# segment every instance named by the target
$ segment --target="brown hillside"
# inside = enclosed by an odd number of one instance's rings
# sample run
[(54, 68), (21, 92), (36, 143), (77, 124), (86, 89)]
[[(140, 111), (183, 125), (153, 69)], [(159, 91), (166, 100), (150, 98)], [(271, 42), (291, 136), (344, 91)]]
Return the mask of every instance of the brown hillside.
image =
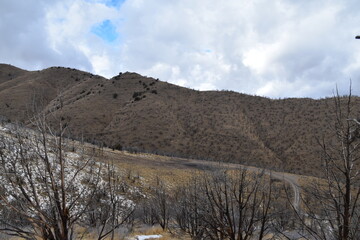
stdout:
[(133, 73), (123, 73), (111, 79), (107, 79), (74, 69), (56, 67), (34, 72), (26, 71), (7, 65), (0, 65), (0, 114), (14, 121), (25, 121), (34, 109), (33, 104), (48, 114), (54, 114), (68, 123), (75, 137), (84, 137), (90, 141), (102, 142), (109, 146), (192, 158), (235, 162), (250, 165), (311, 175), (317, 174), (321, 164), (315, 137), (328, 136), (332, 125), (328, 121), (332, 114), (332, 99), (315, 100), (309, 99), (293, 99), (275, 100), (224, 91), (201, 92), (184, 88)]

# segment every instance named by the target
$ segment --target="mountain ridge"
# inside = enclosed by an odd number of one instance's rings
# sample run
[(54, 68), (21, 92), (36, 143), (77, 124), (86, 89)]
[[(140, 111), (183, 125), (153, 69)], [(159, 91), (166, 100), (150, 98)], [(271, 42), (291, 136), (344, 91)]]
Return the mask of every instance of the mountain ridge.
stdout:
[[(321, 165), (320, 150), (316, 143), (317, 138), (325, 137), (329, 138), (332, 134), (330, 121), (334, 116), (331, 98), (322, 99), (296, 98), (282, 99), (278, 100), (228, 91), (200, 91), (188, 89), (130, 72), (122, 73), (109, 79), (100, 76), (70, 68), (53, 67), (38, 71), (27, 71), (8, 65), (0, 64), (0, 114), (12, 121), (26, 122), (33, 111), (41, 111), (67, 123), (74, 136), (115, 148), (128, 149), (176, 156), (238, 163), (260, 167), (310, 175), (316, 175)], [(357, 96), (354, 102), (359, 103)]]

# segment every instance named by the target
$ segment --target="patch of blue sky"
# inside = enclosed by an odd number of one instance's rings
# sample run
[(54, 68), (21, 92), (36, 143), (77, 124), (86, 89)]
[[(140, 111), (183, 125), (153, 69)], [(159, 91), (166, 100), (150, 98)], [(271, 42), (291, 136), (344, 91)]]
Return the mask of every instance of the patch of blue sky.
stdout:
[(109, 7), (119, 7), (126, 1), (124, 0), (106, 0), (105, 5), (107, 5)]
[(109, 20), (104, 20), (104, 21), (100, 23), (95, 25), (91, 28), (91, 32), (101, 38), (105, 41), (109, 43), (111, 43), (118, 39), (119, 35), (117, 31), (116, 30), (116, 26)]
[(85, 0), (86, 2), (95, 3), (100, 3), (104, 4), (109, 7), (113, 7), (116, 8), (121, 7), (121, 5), (127, 0)]

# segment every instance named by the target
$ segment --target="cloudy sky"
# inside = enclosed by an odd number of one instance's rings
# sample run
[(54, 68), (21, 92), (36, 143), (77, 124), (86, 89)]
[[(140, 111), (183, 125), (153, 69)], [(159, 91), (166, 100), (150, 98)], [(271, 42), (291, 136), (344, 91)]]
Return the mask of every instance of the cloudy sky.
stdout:
[(318, 98), (331, 95), (336, 86), (345, 94), (351, 78), (354, 93), (360, 95), (360, 40), (355, 40), (355, 36), (360, 34), (360, 2), (356, 0), (229, 0), (44, 0), (0, 0), (0, 62), (7, 63), (29, 70), (37, 70), (52, 66), (61, 66), (81, 69), (107, 77), (112, 77), (120, 72), (131, 71), (183, 86), (201, 90), (232, 90), (245, 93), (276, 98), (281, 97), (309, 97)]

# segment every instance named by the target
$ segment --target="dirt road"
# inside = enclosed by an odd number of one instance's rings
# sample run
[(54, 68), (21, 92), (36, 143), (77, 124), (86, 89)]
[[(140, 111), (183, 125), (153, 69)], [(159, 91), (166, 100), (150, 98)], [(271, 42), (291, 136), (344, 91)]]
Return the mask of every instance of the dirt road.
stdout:
[(298, 183), (298, 176), (296, 175), (284, 172), (278, 172), (260, 168), (233, 163), (216, 162), (212, 161), (189, 159), (182, 158), (161, 156), (150, 154), (134, 154), (118, 151), (113, 151), (109, 149), (105, 149), (105, 152), (113, 156), (118, 154), (119, 160), (123, 161), (134, 162), (134, 158), (136, 159), (136, 163), (140, 163), (146, 165), (166, 167), (170, 168), (185, 169), (194, 169), (211, 171), (222, 168), (229, 169), (240, 169), (238, 168), (246, 169), (251, 171), (260, 172), (264, 171), (266, 175), (267, 174), (271, 176), (271, 178), (280, 180), (285, 182), (289, 184), (293, 191), (293, 207), (298, 211), (300, 204), (300, 187)]

